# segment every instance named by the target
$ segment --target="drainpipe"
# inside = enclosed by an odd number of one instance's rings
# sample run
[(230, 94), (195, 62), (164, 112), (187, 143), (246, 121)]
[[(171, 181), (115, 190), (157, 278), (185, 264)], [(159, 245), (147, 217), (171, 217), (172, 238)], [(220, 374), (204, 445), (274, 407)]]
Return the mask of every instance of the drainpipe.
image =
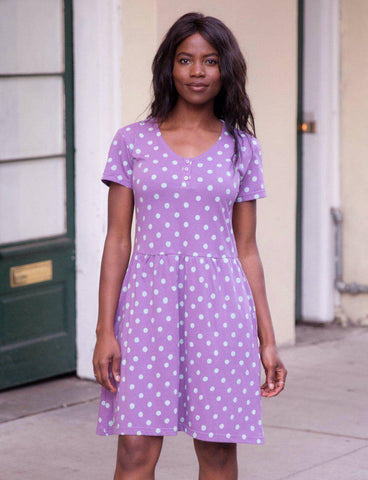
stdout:
[(345, 283), (343, 280), (343, 263), (342, 259), (343, 254), (342, 239), (342, 229), (343, 215), (340, 209), (333, 207), (330, 210), (335, 226), (335, 279), (334, 283), (337, 290), (342, 293), (349, 293), (355, 295), (362, 293), (368, 293), (368, 285), (359, 284), (355, 282), (349, 283)]

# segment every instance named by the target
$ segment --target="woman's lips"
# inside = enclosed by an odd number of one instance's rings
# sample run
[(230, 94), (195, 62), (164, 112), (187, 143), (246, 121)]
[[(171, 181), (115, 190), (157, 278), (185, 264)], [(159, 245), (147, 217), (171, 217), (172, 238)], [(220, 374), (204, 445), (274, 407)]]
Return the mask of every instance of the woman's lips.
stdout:
[(197, 92), (201, 92), (205, 90), (208, 86), (204, 84), (186, 84), (187, 88), (188, 88), (193, 91)]

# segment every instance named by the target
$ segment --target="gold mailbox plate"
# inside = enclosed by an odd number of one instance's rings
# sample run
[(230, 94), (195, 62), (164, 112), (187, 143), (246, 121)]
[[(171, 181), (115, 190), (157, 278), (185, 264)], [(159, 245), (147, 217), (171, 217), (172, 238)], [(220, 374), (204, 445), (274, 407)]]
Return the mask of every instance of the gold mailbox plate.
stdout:
[(24, 286), (36, 283), (52, 280), (53, 276), (53, 267), (52, 260), (47, 260), (45, 261), (38, 262), (12, 267), (10, 269), (10, 283), (11, 287), (15, 287)]

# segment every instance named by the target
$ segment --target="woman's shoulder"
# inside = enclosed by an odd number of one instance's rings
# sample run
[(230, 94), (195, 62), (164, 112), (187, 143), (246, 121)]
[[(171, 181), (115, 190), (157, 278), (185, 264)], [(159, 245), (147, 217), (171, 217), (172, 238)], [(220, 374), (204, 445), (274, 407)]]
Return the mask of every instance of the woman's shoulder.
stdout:
[(127, 139), (132, 140), (137, 137), (137, 135), (144, 133), (145, 130), (149, 129), (153, 129), (153, 125), (154, 121), (155, 120), (146, 118), (146, 119), (121, 126), (118, 130), (118, 131), (123, 137)]
[(235, 128), (235, 131), (239, 140), (240, 145), (243, 152), (253, 152), (254, 148), (260, 147), (259, 146), (259, 142), (257, 138), (253, 135), (250, 133), (238, 128)]
[(244, 130), (237, 128), (235, 128), (235, 130), (238, 135), (241, 139), (246, 140), (250, 142), (255, 145), (256, 144), (258, 143), (258, 139), (255, 136), (248, 132)]

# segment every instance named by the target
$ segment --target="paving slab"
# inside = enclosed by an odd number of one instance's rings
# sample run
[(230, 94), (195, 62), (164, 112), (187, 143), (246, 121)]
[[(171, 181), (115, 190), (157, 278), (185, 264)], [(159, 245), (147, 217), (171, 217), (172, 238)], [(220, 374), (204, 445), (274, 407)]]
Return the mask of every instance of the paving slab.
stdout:
[(334, 340), (338, 340), (346, 338), (346, 335), (364, 333), (367, 331), (367, 327), (350, 323), (343, 327), (338, 321), (328, 322), (329, 323), (322, 322), (318, 323), (312, 322), (297, 321), (295, 331), (296, 347), (306, 344), (314, 344)]
[(300, 480), (322, 479), (345, 480), (368, 480), (368, 446), (357, 448), (355, 451), (315, 466), (310, 467), (304, 470), (281, 479)]
[(327, 380), (323, 372), (319, 371), (314, 374), (306, 375), (302, 372), (298, 373), (294, 371), (287, 378), (288, 383), (284, 391), (279, 395), (273, 398), (262, 398), (261, 405), (264, 424), (276, 427), (285, 427), (307, 431), (315, 431), (338, 435), (353, 437), (368, 440), (368, 409), (363, 407), (362, 399), (367, 397), (367, 387), (362, 381), (361, 375), (352, 374), (349, 380), (349, 386), (340, 385), (341, 377), (337, 373), (329, 374)]
[(85, 402), (98, 397), (100, 392), (100, 386), (94, 381), (80, 379), (73, 375), (68, 375), (59, 378), (35, 383), (25, 386), (13, 388), (0, 392), (0, 423), (12, 420), (45, 411)]

